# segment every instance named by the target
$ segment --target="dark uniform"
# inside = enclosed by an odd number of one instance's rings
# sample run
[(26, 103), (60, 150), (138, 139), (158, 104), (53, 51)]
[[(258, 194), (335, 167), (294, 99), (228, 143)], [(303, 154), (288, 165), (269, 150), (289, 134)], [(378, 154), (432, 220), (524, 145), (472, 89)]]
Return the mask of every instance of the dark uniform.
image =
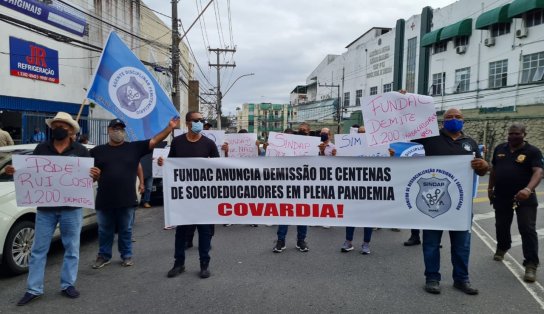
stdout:
[(515, 202), (514, 197), (518, 192), (526, 187), (530, 181), (533, 174), (533, 167), (543, 167), (542, 154), (539, 149), (525, 142), (525, 145), (511, 153), (509, 143), (504, 143), (496, 147), (494, 151), (492, 160), (493, 170), (495, 174), (495, 180), (493, 200), (493, 206), (495, 210), (496, 224), (497, 250), (507, 251), (511, 246), (511, 238), (510, 229), (513, 218), (514, 207), (515, 207), (519, 231), (522, 241), (523, 254), (525, 259), (523, 265), (532, 264), (536, 266), (539, 264), (538, 251), (538, 239), (535, 226), (538, 203), (535, 192), (525, 201)]

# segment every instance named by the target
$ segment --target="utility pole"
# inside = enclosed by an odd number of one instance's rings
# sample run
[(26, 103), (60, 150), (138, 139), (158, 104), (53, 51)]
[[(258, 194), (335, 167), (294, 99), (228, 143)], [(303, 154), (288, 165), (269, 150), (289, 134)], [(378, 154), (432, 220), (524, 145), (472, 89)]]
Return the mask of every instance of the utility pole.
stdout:
[(172, 83), (173, 87), (172, 92), (172, 100), (173, 104), (177, 111), (181, 114), (180, 101), (180, 89), (179, 74), (180, 54), (179, 49), (180, 37), (178, 29), (178, 13), (177, 6), (178, 0), (171, 0), (172, 8), (172, 47), (171, 51), (172, 57)]
[(219, 48), (213, 49), (209, 48), (208, 50), (211, 52), (215, 52), (217, 56), (217, 64), (209, 64), (210, 67), (217, 67), (217, 103), (216, 107), (217, 113), (217, 129), (221, 131), (221, 104), (222, 96), (220, 82), (220, 71), (221, 67), (235, 67), (237, 64), (227, 64), (229, 63), (221, 64), (220, 61), (220, 53), (225, 52), (232, 52), (232, 53), (236, 52), (236, 49), (223, 49)]
[(338, 121), (337, 130), (337, 134), (340, 134), (341, 130), (341, 107), (342, 107), (340, 103), (341, 99), (340, 94), (340, 85), (338, 84), (317, 84), (321, 87), (336, 87), (337, 89), (337, 98), (338, 102), (337, 109), (337, 123)]

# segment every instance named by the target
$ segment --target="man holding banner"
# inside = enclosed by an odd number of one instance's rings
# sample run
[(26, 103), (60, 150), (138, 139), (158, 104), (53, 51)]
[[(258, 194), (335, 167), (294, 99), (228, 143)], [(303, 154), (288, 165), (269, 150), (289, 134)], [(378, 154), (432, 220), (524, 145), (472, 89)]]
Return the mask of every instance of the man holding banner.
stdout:
[[(485, 175), (488, 169), (488, 165), (486, 161), (482, 159), (477, 143), (471, 138), (465, 135), (462, 131), (464, 121), (463, 116), (460, 110), (452, 108), (447, 110), (444, 114), (443, 128), (439, 130), (439, 135), (431, 137), (414, 140), (414, 141), (423, 145), (427, 156), (452, 155), (461, 155), (474, 154), (475, 158), (471, 162), (471, 166), (477, 174), (481, 176)], [(451, 258), (453, 266), (453, 271), (454, 287), (470, 295), (475, 295), (480, 292), (471, 286), (469, 279), (468, 268), (470, 249), (470, 233), (468, 229), (464, 231), (449, 231), (451, 246)], [(437, 294), (441, 292), (439, 283), (441, 279), (440, 268), (440, 245), (443, 230), (423, 230), (423, 251), (425, 267), (425, 273), (426, 279), (425, 290), (430, 293)]]
[[(61, 238), (65, 251), (61, 272), (61, 290), (63, 295), (70, 298), (77, 298), (80, 294), (74, 286), (77, 278), (79, 258), (80, 234), (82, 225), (83, 211), (81, 207), (55, 206), (45, 207), (38, 207), (35, 219), (35, 228), (34, 241), (32, 245), (27, 284), (27, 291), (16, 305), (23, 306), (44, 294), (44, 278), (47, 255), (56, 226), (59, 223)], [(89, 152), (83, 145), (72, 140), (74, 135), (78, 133), (80, 128), (77, 122), (67, 113), (59, 112), (54, 118), (46, 120), (46, 124), (52, 129), (52, 137), (50, 141), (42, 142), (36, 146), (33, 155), (90, 157)], [(92, 167), (89, 172), (94, 181), (100, 176), (100, 169)], [(15, 171), (14, 166), (6, 166), (6, 174), (13, 175)]]

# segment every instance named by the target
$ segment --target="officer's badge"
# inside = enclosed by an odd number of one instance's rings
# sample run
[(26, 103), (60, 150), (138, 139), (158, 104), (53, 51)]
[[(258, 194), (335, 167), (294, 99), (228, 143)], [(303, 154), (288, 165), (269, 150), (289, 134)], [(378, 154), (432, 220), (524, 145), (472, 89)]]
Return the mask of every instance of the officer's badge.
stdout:
[(516, 158), (516, 162), (521, 163), (523, 163), (525, 161), (526, 157), (526, 155), (522, 154), (521, 154)]

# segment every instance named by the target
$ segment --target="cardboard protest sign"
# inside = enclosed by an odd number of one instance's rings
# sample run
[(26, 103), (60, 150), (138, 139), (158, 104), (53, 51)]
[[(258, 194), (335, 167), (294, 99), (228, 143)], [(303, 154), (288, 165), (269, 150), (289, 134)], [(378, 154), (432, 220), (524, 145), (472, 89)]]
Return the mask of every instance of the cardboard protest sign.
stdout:
[(273, 132), (269, 132), (268, 145), (266, 152), (266, 156), (271, 156), (275, 157), (282, 156), (316, 156), (320, 153), (318, 147), (322, 140), (318, 137), (297, 135)]
[(90, 158), (59, 156), (25, 155), (13, 155), (13, 165), (16, 170), (14, 178), (17, 206), (24, 206), (52, 207), (65, 206), (94, 208), (95, 204), (93, 185), (93, 180), (90, 176), (90, 169), (94, 164), (94, 159)]
[(257, 138), (257, 134), (253, 133), (235, 133), (233, 134), (225, 134), (224, 138), (229, 147), (228, 157), (258, 157), (258, 149), (256, 145)]
[(413, 139), (435, 136), (439, 135), (436, 113), (432, 97), (409, 93), (403, 94), (396, 92), (389, 92), (379, 95), (373, 95), (364, 98), (361, 105), (368, 144), (371, 146), (387, 145), (395, 142), (407, 142)]
[(349, 134), (337, 134), (334, 136), (335, 140), (335, 144), (337, 151), (336, 156), (355, 156), (378, 157), (389, 157), (389, 152), (387, 147), (383, 146), (369, 147), (367, 143), (365, 133), (357, 133), (353, 134), (351, 133)]
[(265, 162), (259, 158), (169, 158), (165, 160), (163, 174), (165, 225), (202, 224), (274, 224), (295, 225), (366, 226), (390, 228), (448, 230), (469, 230), (472, 211), (472, 179), (473, 171), (470, 166), (471, 155), (465, 156), (437, 156), (421, 158), (389, 158), (329, 157), (267, 158)]
[(162, 167), (158, 165), (158, 158), (160, 157), (167, 158), (169, 153), (170, 147), (165, 147), (167, 148), (156, 148), (153, 150), (152, 161), (152, 176), (158, 178), (162, 178)]

